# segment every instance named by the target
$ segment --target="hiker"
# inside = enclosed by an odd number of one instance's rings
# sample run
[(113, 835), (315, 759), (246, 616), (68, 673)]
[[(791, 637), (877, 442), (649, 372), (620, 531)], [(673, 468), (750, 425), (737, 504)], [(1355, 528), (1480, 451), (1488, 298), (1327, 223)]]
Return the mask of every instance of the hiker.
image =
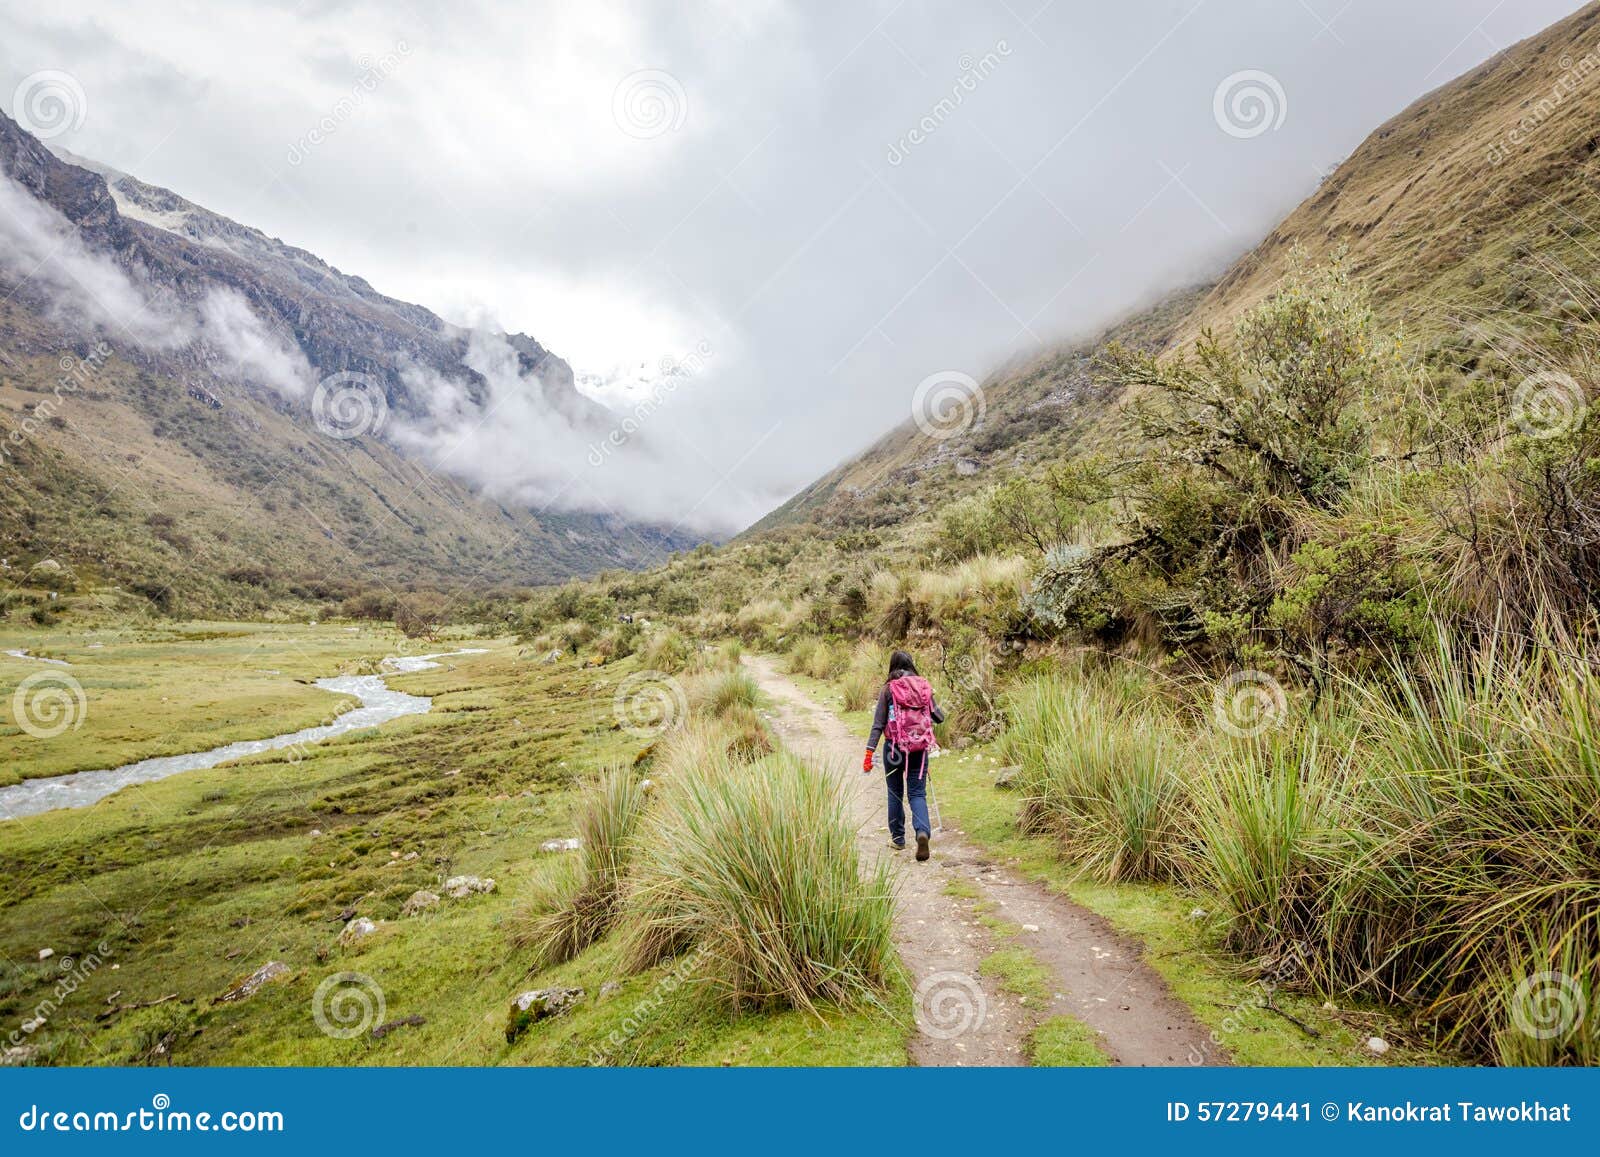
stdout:
[(909, 799), (917, 848), (916, 861), (926, 861), (929, 857), (930, 826), (927, 799), (928, 760), (934, 741), (932, 726), (945, 718), (935, 702), (930, 684), (918, 674), (910, 654), (896, 650), (891, 657), (887, 680), (879, 695), (862, 771), (870, 774), (880, 737), (884, 740), (883, 758), (888, 789), (888, 821), (891, 849), (905, 850), (904, 798)]

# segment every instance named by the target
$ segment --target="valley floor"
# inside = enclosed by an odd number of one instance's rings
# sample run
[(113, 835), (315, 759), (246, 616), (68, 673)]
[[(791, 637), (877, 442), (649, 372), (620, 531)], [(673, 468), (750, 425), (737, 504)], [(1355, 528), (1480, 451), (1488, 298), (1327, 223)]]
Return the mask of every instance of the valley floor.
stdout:
[[(603, 763), (632, 761), (646, 742), (617, 726), (613, 696), (636, 660), (591, 668), (569, 653), (551, 662), (506, 640), (453, 639), (412, 650), (488, 649), (388, 681), (399, 690), (433, 697), (433, 710), (299, 751), (290, 749), (125, 790), (95, 805), (0, 823), (0, 1015), (13, 1061), (62, 1064), (1012, 1064), (1359, 1063), (1375, 1019), (1261, 991), (1213, 955), (1191, 901), (1165, 890), (1088, 887), (1072, 882), (1046, 846), (1014, 836), (1012, 798), (994, 789), (989, 758), (981, 747), (936, 760), (933, 774), (945, 827), (930, 865), (904, 864), (899, 945), (916, 982), (942, 973), (954, 995), (924, 992), (919, 1014), (909, 987), (860, 1012), (731, 1014), (669, 964), (630, 976), (609, 939), (538, 975), (511, 935), (534, 881), (558, 855), (540, 845), (570, 836), (573, 786)], [(157, 750), (187, 750), (316, 722), (333, 697), (293, 680), (367, 668), (402, 641), (378, 630), (206, 623), (145, 638), (55, 641), (49, 632), (12, 632), (5, 648), (67, 659), (86, 696), (81, 726), (44, 739), (8, 727), (6, 765), (22, 776), (115, 763)], [(858, 754), (866, 719), (833, 712), (830, 687), (781, 675), (770, 661), (753, 656), (780, 738), (831, 763)], [(575, 1010), (506, 1041), (507, 1008), (517, 992), (554, 985), (585, 991)], [(881, 786), (853, 774), (862, 841), (883, 848)], [(7, 701), (38, 660), (0, 658), (0, 692)], [(459, 876), (494, 882), (492, 890), (452, 897), (443, 883)], [(982, 1004), (983, 1021), (960, 1030), (961, 999)], [(1426, 1063), (1426, 1053), (1400, 1047), (1386, 1059)]]

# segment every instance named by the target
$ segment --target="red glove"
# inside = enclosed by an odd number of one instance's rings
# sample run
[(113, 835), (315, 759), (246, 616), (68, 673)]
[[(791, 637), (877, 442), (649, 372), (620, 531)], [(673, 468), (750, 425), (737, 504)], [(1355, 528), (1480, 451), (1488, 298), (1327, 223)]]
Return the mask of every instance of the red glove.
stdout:
[(864, 774), (871, 772), (873, 768), (874, 752), (873, 748), (866, 748), (862, 769)]

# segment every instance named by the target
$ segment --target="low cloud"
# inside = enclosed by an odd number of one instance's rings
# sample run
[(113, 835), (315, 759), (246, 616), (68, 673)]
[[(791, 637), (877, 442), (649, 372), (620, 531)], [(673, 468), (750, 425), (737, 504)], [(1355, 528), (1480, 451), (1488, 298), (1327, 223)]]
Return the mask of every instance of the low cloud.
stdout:
[(66, 217), (8, 176), (0, 172), (0, 268), (18, 292), (42, 303), (47, 319), (67, 330), (90, 332), (147, 352), (171, 351), (200, 343), (217, 375), (267, 386), (292, 399), (305, 396), (313, 377), (308, 361), (289, 337), (270, 329), (237, 291), (213, 288), (195, 309), (137, 281), (105, 255), (89, 249), (76, 227)]
[(7, 175), (0, 172), (0, 269), (23, 291), (43, 300), (48, 318), (65, 328), (90, 330), (146, 348), (170, 349), (187, 344), (195, 335), (195, 323), (174, 305), (143, 290), (108, 258), (89, 249), (71, 222)]
[(690, 372), (676, 366), (653, 387), (649, 403), (632, 404), (625, 410), (586, 413), (554, 404), (547, 390), (558, 388), (522, 371), (518, 356), (503, 334), (473, 328), (462, 366), (481, 375), (487, 387), (480, 403), (472, 399), (463, 383), (416, 364), (402, 372), (402, 380), (427, 409), (426, 417), (393, 421), (387, 431), (391, 441), (432, 468), (462, 478), (498, 500), (539, 509), (574, 509), (619, 515), (630, 520), (704, 532), (733, 529), (724, 512), (727, 486), (713, 461), (697, 461), (672, 436), (670, 416), (674, 396)]
[(232, 290), (212, 290), (203, 301), (200, 312), (203, 339), (208, 347), (220, 356), (224, 374), (271, 387), (290, 399), (302, 398), (307, 392), (314, 377), (311, 367), (300, 349), (284, 336), (269, 330), (240, 294)]

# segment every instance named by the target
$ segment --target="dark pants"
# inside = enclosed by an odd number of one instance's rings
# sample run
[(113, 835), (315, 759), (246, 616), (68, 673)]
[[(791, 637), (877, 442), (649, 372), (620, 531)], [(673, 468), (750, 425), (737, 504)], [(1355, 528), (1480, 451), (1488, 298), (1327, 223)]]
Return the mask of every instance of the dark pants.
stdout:
[(904, 798), (909, 799), (913, 830), (918, 836), (929, 836), (931, 832), (927, 800), (927, 751), (902, 753), (899, 768), (889, 764), (886, 748), (888, 803), (888, 824), (892, 843), (901, 844), (905, 842)]

